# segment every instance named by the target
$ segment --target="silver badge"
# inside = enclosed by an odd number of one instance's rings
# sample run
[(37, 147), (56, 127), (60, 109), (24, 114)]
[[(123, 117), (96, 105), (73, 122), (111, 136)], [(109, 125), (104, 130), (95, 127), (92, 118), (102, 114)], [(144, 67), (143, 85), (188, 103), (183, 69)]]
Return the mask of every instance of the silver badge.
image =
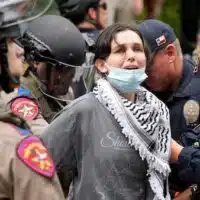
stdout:
[(194, 100), (188, 100), (185, 104), (183, 110), (183, 112), (187, 125), (190, 124), (195, 123), (198, 119), (199, 115), (200, 107), (198, 102)]

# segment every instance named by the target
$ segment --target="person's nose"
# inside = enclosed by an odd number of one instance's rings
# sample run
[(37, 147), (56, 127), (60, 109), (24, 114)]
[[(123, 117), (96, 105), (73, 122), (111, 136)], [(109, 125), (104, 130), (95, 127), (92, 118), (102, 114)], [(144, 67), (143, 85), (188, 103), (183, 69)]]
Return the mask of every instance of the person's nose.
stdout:
[(127, 60), (132, 62), (135, 61), (135, 52), (131, 49), (133, 48), (128, 48), (126, 54)]

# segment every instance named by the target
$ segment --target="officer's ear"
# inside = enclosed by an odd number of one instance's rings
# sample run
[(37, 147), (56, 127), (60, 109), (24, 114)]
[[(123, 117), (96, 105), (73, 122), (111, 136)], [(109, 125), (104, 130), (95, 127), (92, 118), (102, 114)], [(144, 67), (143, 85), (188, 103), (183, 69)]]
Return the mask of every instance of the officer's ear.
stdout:
[(89, 18), (89, 19), (96, 20), (97, 16), (97, 14), (96, 9), (92, 8), (89, 8), (87, 14)]
[(177, 51), (175, 45), (174, 44), (170, 44), (166, 46), (168, 47), (165, 48), (165, 53), (166, 53), (168, 57), (168, 61), (169, 63), (173, 63), (175, 60), (177, 55)]
[(108, 73), (108, 69), (105, 65), (105, 64), (104, 60), (100, 59), (97, 59), (95, 62), (95, 66), (100, 73), (103, 74), (107, 74)]

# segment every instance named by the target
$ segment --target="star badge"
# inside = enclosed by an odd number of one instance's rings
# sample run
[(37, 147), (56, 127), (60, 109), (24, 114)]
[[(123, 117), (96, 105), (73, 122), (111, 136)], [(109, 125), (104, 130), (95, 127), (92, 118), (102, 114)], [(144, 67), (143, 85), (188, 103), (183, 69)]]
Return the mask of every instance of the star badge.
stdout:
[(31, 99), (27, 97), (18, 97), (14, 99), (11, 104), (10, 107), (13, 112), (14, 113), (20, 116), (26, 120), (29, 121), (35, 119), (39, 113), (39, 107), (36, 102)]
[(197, 122), (198, 119), (200, 114), (200, 107), (199, 103), (195, 100), (190, 99), (190, 100), (187, 101), (184, 105), (183, 110), (183, 114), (186, 121), (187, 125), (192, 124), (196, 122)]

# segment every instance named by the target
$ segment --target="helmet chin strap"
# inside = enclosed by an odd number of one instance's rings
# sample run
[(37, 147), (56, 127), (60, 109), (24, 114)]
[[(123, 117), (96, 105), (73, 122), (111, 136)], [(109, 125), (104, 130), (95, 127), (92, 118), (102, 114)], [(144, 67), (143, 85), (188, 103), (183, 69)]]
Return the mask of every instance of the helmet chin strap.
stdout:
[[(72, 101), (73, 100), (68, 100), (53, 96), (53, 95), (47, 93), (45, 87), (42, 87), (40, 84), (39, 88), (40, 92), (44, 95), (52, 99), (63, 102), (67, 103), (71, 103)], [(64, 107), (63, 105), (62, 107)]]
[(0, 48), (0, 69), (1, 67), (0, 74), (0, 85), (3, 90), (7, 93), (9, 93), (13, 91), (15, 87), (19, 86), (20, 84), (20, 79), (21, 78), (12, 76), (9, 70), (9, 67), (7, 57), (7, 46), (6, 39), (4, 39), (4, 40), (0, 42), (1, 47)]

